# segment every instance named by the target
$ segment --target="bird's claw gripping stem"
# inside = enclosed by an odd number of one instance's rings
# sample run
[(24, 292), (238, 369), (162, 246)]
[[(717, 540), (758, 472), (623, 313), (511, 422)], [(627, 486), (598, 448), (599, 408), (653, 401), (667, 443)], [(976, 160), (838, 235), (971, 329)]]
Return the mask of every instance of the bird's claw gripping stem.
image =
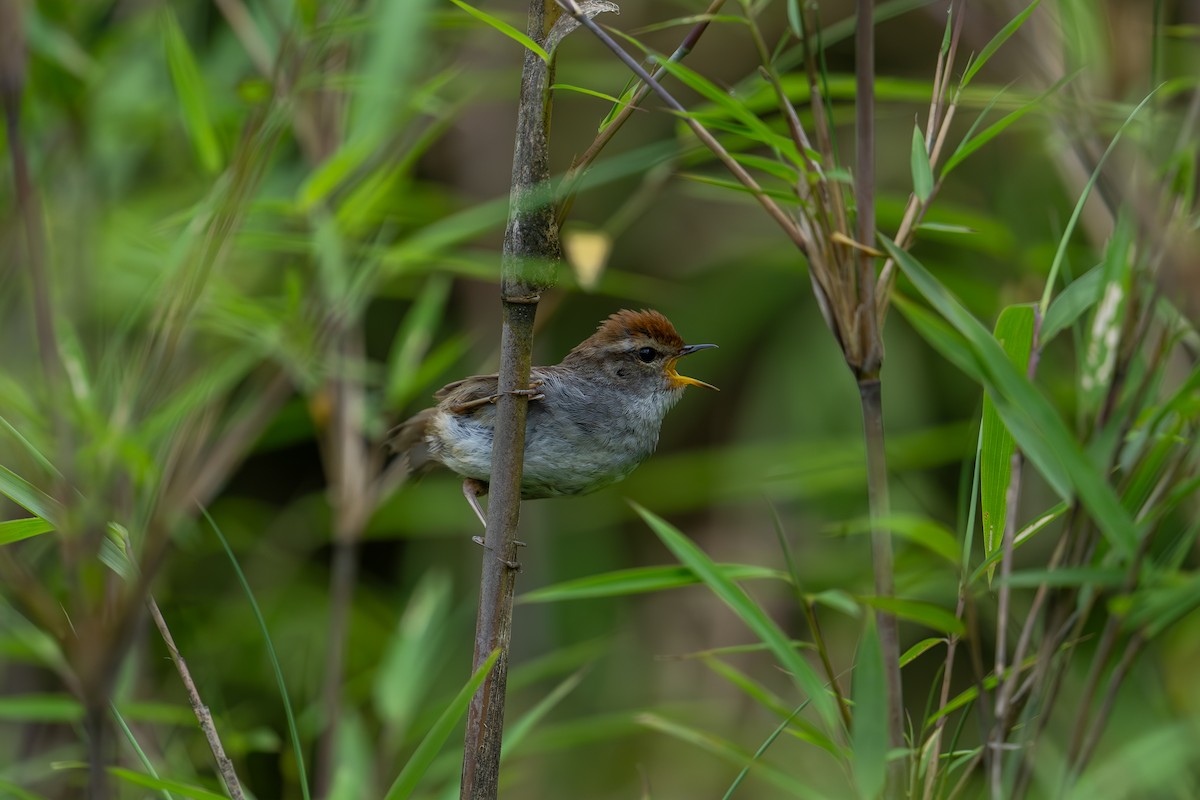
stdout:
[[(496, 393), (455, 405), (451, 409), (456, 413), (461, 413), (484, 405), (495, 404), (500, 398), (502, 393)], [(532, 401), (545, 399), (545, 395), (537, 390), (544, 382), (540, 380), (532, 380), (528, 388), (509, 390), (508, 394), (519, 397), (526, 397)]]

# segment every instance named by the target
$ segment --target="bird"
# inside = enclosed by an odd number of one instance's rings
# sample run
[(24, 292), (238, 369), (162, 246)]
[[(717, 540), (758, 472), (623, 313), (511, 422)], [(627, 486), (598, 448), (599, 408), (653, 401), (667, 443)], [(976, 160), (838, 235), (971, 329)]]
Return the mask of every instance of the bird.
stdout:
[[(558, 365), (532, 367), (529, 388), (515, 391), (530, 398), (527, 414), (521, 494), (523, 500), (589, 494), (622, 480), (655, 451), (664, 416), (681, 398), (688, 385), (720, 391), (711, 384), (678, 373), (677, 360), (717, 344), (686, 344), (670, 321), (656, 310), (622, 310), (612, 314), (600, 323), (595, 332), (569, 352)], [(487, 494), (492, 468), (492, 450), (499, 395), (497, 374), (472, 376), (448, 384), (434, 394), (437, 405), (422, 410), (390, 431), (389, 448), (407, 461), (410, 472), (419, 475), (441, 465), (463, 478), (463, 494), (485, 528), (487, 521), (477, 499)]]

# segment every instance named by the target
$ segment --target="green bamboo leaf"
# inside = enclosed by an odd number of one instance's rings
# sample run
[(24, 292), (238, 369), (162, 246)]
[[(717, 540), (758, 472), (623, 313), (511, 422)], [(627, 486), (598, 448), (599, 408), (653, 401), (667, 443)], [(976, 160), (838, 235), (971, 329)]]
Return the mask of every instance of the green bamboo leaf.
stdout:
[(1056, 587), (1091, 587), (1095, 589), (1110, 588), (1117, 588), (1124, 584), (1128, 577), (1126, 569), (1094, 567), (1064, 567), (1052, 570), (1042, 569), (1022, 570), (1012, 573), (1004, 583), (1015, 588), (1035, 588), (1043, 586)]
[(627, 101), (609, 94), (583, 87), (570, 84), (556, 83), (550, 86), (550, 91), (556, 91), (560, 90), (573, 92), (601, 99), (613, 104), (618, 107), (623, 107), (629, 104)]
[(956, 166), (1043, 103), (1046, 99), (1079, 74), (1078, 71), (1060, 79), (1043, 92), (1007, 114), (996, 122), (990, 125), (976, 136), (975, 129), (982, 121), (999, 98), (999, 94), (981, 111), (975, 122), (956, 148), (941, 170), (942, 177), (948, 175)]
[[(685, 566), (655, 566), (624, 569), (562, 582), (523, 594), (517, 599), (518, 603), (538, 603), (620, 596), (667, 590), (700, 583), (702, 579), (696, 572)], [(752, 565), (732, 564), (715, 564), (715, 569), (729, 582), (756, 579), (790, 580), (788, 575), (780, 571)]]
[(373, 785), (375, 765), (375, 755), (378, 751), (376, 733), (373, 727), (368, 725), (356, 708), (345, 708), (339, 725), (335, 744), (334, 771), (327, 800), (355, 800), (373, 796)]
[(947, 639), (941, 638), (926, 638), (909, 647), (901, 657), (899, 663), (902, 668), (910, 663), (924, 653), (936, 646), (945, 643)]
[(744, 129), (742, 133), (753, 140), (769, 146), (779, 138), (761, 118), (747, 107), (745, 103), (694, 70), (676, 61), (671, 61), (665, 58), (653, 57), (655, 63), (678, 80), (704, 97), (726, 112), (730, 118), (737, 121)]
[(469, 5), (459, 0), (449, 0), (454, 4), (469, 14), (498, 32), (514, 40), (536, 54), (549, 65), (550, 59), (550, 54), (536, 42), (524, 33), (501, 20)]
[(899, 617), (945, 633), (961, 635), (965, 630), (962, 621), (949, 611), (939, 606), (922, 601), (893, 597), (871, 596), (861, 596), (857, 598), (863, 603)]
[(423, 33), (430, 0), (406, 0), (378, 4), (357, 81), (345, 138), (338, 150), (322, 162), (299, 188), (296, 203), (307, 213), (337, 189), (360, 175), (363, 166), (393, 132), (397, 115), (412, 103), (411, 76), (420, 64), (424, 44)]
[(418, 385), (414, 379), (433, 341), (435, 331), (444, 314), (452, 283), (448, 275), (440, 273), (431, 276), (426, 280), (414, 304), (405, 315), (391, 347), (387, 374), (386, 395), (389, 406), (397, 407), (412, 399)]
[(1103, 280), (1101, 293), (1086, 336), (1080, 375), (1081, 403), (1085, 410), (1096, 410), (1107, 392), (1112, 379), (1124, 323), (1124, 313), (1131, 286), (1133, 255), (1132, 251), (1134, 234), (1131, 214), (1123, 210), (1118, 217), (1117, 224), (1107, 246), (1103, 263)]
[(738, 181), (697, 173), (679, 172), (677, 177), (700, 184), (717, 187), (752, 196), (756, 196), (760, 193), (773, 199), (791, 205), (799, 205), (800, 201), (792, 191), (784, 191), (776, 189), (762, 188), (756, 191)]
[[(1141, 798), (1179, 795), (1184, 776), (1192, 775), (1196, 758), (1195, 744), (1200, 731), (1194, 719), (1186, 719), (1180, 722), (1155, 725), (1139, 735), (1126, 730), (1113, 744), (1112, 750), (1105, 750), (1104, 757), (1091, 760), (1078, 781), (1065, 796), (1065, 800), (1092, 800), (1096, 798)], [(1190, 793), (1183, 791), (1182, 797)]]
[(1065, 501), (1077, 494), (1107, 538), (1126, 555), (1132, 555), (1136, 538), (1134, 523), (1111, 487), (1075, 439), (1050, 403), (1012, 362), (995, 339), (926, 268), (884, 236), (879, 240), (907, 277), (936, 309), (966, 340), (982, 374), (985, 387), (990, 390), (998, 412), (1019, 446)]
[(1076, 322), (1088, 309), (1093, 307), (1099, 299), (1104, 277), (1103, 267), (1098, 265), (1070, 283), (1065, 289), (1056, 296), (1049, 306), (1039, 333), (1039, 342), (1042, 349), (1062, 331)]
[(579, 686), (588, 671), (586, 666), (568, 676), (532, 708), (513, 723), (505, 726), (504, 740), (501, 758), (502, 764), (516, 751), (536, 726), (564, 699)]
[(31, 792), (6, 779), (0, 778), (0, 794), (6, 797), (14, 798), (14, 800), (48, 800), (43, 795), (39, 795)]
[(899, 293), (893, 293), (892, 303), (923, 338), (951, 363), (971, 378), (983, 382), (983, 370), (976, 357), (965, 339), (942, 319), (924, 308), (912, 302)]
[(0, 466), (0, 493), (32, 513), (53, 525), (57, 525), (57, 520), (61, 519), (62, 507), (55, 499), (5, 467)]
[(928, 153), (925, 147), (924, 138), (919, 127), (914, 125), (910, 157), (914, 194), (923, 203), (927, 202), (932, 192), (933, 186), (933, 180), (932, 169)]
[(53, 723), (76, 722), (83, 720), (83, 710), (81, 704), (73, 697), (57, 694), (20, 694), (0, 697), (0, 720), (7, 722)]
[(866, 627), (859, 644), (853, 675), (852, 695), (854, 703), (853, 727), (851, 734), (852, 770), (859, 797), (865, 800), (874, 800), (882, 794), (885, 782), (888, 745), (887, 700), (883, 656), (874, 615), (867, 615)]
[(959, 564), (960, 548), (954, 535), (948, 528), (924, 516), (899, 512), (877, 518), (873, 523), (871, 519), (866, 517), (853, 520), (845, 524), (843, 530), (850, 534), (860, 534), (869, 533), (876, 525), (925, 548), (955, 564)]
[(756, 755), (729, 741), (699, 728), (670, 720), (656, 714), (647, 713), (637, 716), (638, 722), (643, 726), (688, 743), (741, 767), (753, 765), (753, 774), (796, 797), (807, 798), (819, 798), (823, 796), (785, 772), (760, 761)]
[(775, 159), (750, 154), (738, 153), (730, 153), (733, 159), (744, 166), (762, 171), (776, 177), (792, 186), (800, 179), (800, 172), (794, 167)]
[[(1002, 422), (995, 408), (991, 391), (986, 391), (983, 404), (980, 465), (982, 526), (985, 558), (1000, 550), (1006, 522), (1008, 494), (1012, 476), (1012, 458), (1017, 449), (1014, 439)], [(993, 335), (1014, 365), (1023, 372), (1027, 372), (1036, 324), (1036, 308), (1031, 305), (1008, 306), (1000, 312)], [(987, 571), (990, 584), (995, 568), (995, 564)]]
[[(749, 697), (775, 715), (785, 718), (793, 717), (794, 713), (779, 697), (766, 687), (735, 667), (718, 658), (704, 656), (703, 663), (718, 675), (731, 683)], [(843, 757), (843, 751), (813, 723), (803, 718), (797, 718), (790, 733), (796, 738), (820, 747), (839, 759)]]
[(839, 727), (838, 716), (830, 696), (823, 683), (809, 664), (797, 654), (789, 639), (759, 606), (755, 604), (742, 588), (727, 577), (701, 549), (670, 524), (637, 504), (631, 504), (635, 510), (682, 563), (696, 573), (723, 602), (763, 641), (768, 644), (779, 663), (791, 674), (798, 687), (811, 699), (828, 731), (836, 731)]
[(1033, 11), (1039, 4), (1041, 0), (1034, 0), (1027, 7), (1005, 25), (984, 47), (965, 72), (959, 84), (960, 90), (966, 87), (978, 72), (1004, 43), (1021, 27)]
[(779, 736), (804, 709), (808, 704), (808, 700), (798, 706), (777, 726), (753, 755), (752, 759), (741, 770), (723, 796), (721, 800), (731, 800), (734, 793), (754, 765)]
[(280, 663), (259, 605), (247, 579), (234, 553), (222, 531), (205, 508), (201, 507), (201, 512), (221, 544), (231, 563), (235, 573), (251, 607), (273, 670), (288, 726), (296, 762), (301, 793), (304, 800), (310, 800), (310, 795), (303, 754), (303, 749), (295, 717)]
[(385, 800), (398, 800), (412, 796), (429, 767), (467, 709), (472, 698), (494, 666), (501, 653), (498, 648), (490, 654), (446, 707), (412, 754), (385, 795)]
[[(1066, 512), (1069, 506), (1066, 502), (1061, 502), (1032, 520), (1017, 531), (1014, 540), (1015, 548), (1019, 548), (1036, 533), (1055, 520), (1061, 518)], [(981, 579), (1001, 558), (1002, 552), (998, 550), (984, 560), (972, 573), (967, 582), (970, 585)]]
[(1060, 238), (1058, 247), (1051, 265), (1040, 303), (1043, 316), (1046, 314), (1062, 264), (1066, 257), (1067, 248), (1091, 191), (1098, 179), (1105, 163), (1128, 127), (1141, 111), (1158, 92), (1162, 87), (1160, 85), (1147, 94), (1128, 114), (1114, 135), (1095, 166), (1089, 179), (1082, 190), (1066, 226)]
[(180, 796), (197, 800), (227, 800), (227, 796), (205, 789), (177, 781), (159, 778), (119, 767), (108, 767), (107, 771), (112, 775), (132, 785), (171, 792)]
[(54, 526), (45, 520), (37, 517), (32, 517), (0, 522), (0, 546), (32, 537), (55, 530)]
[(169, 71), (179, 100), (185, 129), (203, 168), (211, 174), (221, 170), (223, 156), (211, 118), (207, 92), (201, 72), (174, 13), (169, 5), (163, 5), (160, 12), (162, 32)]
[(428, 689), (436, 677), (438, 656), (441, 651), (452, 599), (452, 589), (449, 577), (441, 571), (431, 571), (423, 577), (414, 590), (380, 660), (373, 687), (374, 708), (392, 736), (402, 737), (418, 709), (426, 698)]
[(814, 603), (820, 604), (841, 612), (853, 618), (859, 618), (862, 612), (857, 600), (846, 591), (838, 589), (829, 589), (811, 595), (809, 599)]

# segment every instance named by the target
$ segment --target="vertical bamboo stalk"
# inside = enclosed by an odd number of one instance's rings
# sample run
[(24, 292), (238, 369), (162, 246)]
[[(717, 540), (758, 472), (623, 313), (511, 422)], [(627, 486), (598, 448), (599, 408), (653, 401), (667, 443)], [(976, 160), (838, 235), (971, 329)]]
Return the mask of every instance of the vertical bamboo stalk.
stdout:
[[(495, 649), (500, 655), (469, 706), (460, 797), (466, 800), (492, 800), (497, 794), (516, 573), (516, 529), (518, 521), (528, 398), (512, 393), (528, 386), (535, 315), (541, 292), (553, 283), (561, 253), (556, 222), (548, 186), (549, 81), (552, 67), (527, 49), (522, 72), (509, 215), (504, 244), (501, 283), (502, 325), (497, 411), (473, 667), (477, 670)], [(529, 0), (528, 36), (542, 43), (558, 12), (552, 0)]]
[[(876, 277), (872, 257), (866, 249), (857, 251), (857, 311), (854, 330), (858, 340), (847, 343), (856, 356), (853, 363), (860, 393), (866, 446), (869, 502), (872, 525), (872, 555), (876, 595), (886, 598), (894, 595), (893, 573), (894, 563), (890, 532), (878, 523), (890, 510), (884, 436), (881, 386), (879, 376), (883, 351), (875, 293)], [(855, 196), (857, 211), (857, 239), (870, 249), (875, 242), (875, 212), (874, 25), (872, 0), (858, 0), (856, 38), (856, 145)], [(884, 663), (888, 702), (889, 744), (894, 748), (903, 747), (903, 705), (899, 658), (898, 622), (893, 614), (877, 608), (876, 617)], [(904, 785), (904, 761), (889, 761), (888, 796), (898, 796)]]

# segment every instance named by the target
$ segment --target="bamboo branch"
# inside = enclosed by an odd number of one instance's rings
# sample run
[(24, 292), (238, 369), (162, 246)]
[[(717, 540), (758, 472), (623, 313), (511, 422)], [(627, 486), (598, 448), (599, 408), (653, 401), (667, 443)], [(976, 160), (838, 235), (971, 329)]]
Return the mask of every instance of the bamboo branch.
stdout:
[(166, 646), (183, 684), (190, 704), (215, 759), (218, 771), (232, 800), (243, 800), (244, 794), (232, 762), (225, 752), (211, 714), (208, 708), (203, 702), (184, 659), (178, 649), (167, 624), (153, 596), (147, 595), (146, 603), (151, 616)]

